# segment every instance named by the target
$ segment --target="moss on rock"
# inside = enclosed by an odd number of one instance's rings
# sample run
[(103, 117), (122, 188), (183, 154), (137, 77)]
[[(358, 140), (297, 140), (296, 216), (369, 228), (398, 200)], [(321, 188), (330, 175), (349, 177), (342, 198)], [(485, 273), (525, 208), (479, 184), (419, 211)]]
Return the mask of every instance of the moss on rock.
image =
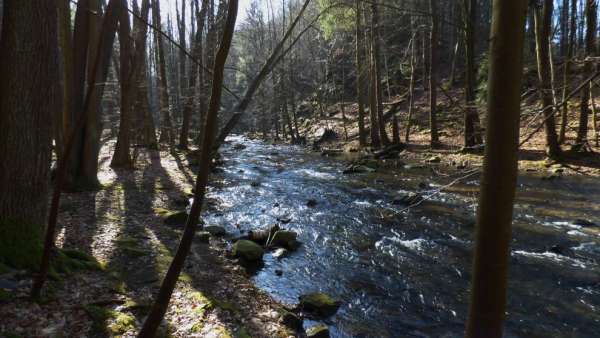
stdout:
[(255, 243), (251, 241), (247, 240), (239, 240), (234, 244), (233, 249), (233, 255), (237, 257), (241, 258), (249, 262), (254, 262), (262, 260), (264, 252), (262, 247)]
[(321, 317), (328, 317), (334, 314), (340, 306), (339, 302), (332, 299), (329, 295), (319, 292), (307, 294), (299, 297), (300, 302), (299, 306), (302, 310)]

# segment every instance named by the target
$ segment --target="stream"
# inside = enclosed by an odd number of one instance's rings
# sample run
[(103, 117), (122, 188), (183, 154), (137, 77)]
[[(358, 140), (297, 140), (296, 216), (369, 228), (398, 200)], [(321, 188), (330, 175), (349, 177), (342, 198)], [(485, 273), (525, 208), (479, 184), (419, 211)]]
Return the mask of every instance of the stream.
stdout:
[[(468, 305), (472, 248), (479, 179), (478, 173), (438, 191), (464, 174), (452, 168), (434, 164), (382, 169), (373, 173), (343, 174), (347, 160), (324, 157), (297, 146), (274, 145), (234, 135), (223, 148), (224, 171), (215, 175), (221, 183), (210, 189), (209, 197), (222, 201), (221, 210), (204, 215), (205, 224), (221, 225), (234, 235), (253, 229), (266, 228), (282, 219), (292, 219), (283, 227), (296, 231), (302, 246), (282, 259), (265, 254), (265, 266), (252, 277), (255, 284), (283, 303), (296, 304), (300, 295), (315, 291), (326, 292), (342, 302), (339, 312), (324, 322), (330, 325), (331, 337), (459, 337), (463, 334)], [(585, 177), (565, 177), (553, 180), (542, 180), (539, 173), (519, 177), (514, 219), (506, 329), (505, 337), (598, 337), (600, 327), (600, 181)], [(421, 204), (405, 210), (405, 206), (392, 204), (395, 196), (407, 192), (419, 192), (429, 198)], [(315, 207), (306, 206), (309, 199), (318, 201)], [(246, 149), (236, 149), (235, 144), (243, 144)], [(585, 224), (577, 219), (590, 221), (596, 225)]]

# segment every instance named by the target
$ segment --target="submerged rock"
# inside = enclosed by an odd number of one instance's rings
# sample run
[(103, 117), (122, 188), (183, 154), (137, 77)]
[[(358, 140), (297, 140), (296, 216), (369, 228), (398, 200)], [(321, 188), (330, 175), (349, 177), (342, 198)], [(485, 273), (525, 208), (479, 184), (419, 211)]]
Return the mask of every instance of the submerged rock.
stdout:
[(234, 244), (232, 252), (235, 257), (241, 258), (249, 262), (261, 261), (264, 253), (263, 248), (257, 244), (249, 240), (239, 240)]
[(284, 257), (288, 254), (288, 250), (284, 248), (279, 248), (273, 252), (272, 256), (279, 259)]
[(571, 223), (574, 225), (585, 227), (589, 227), (596, 226), (596, 224), (595, 223), (588, 220), (582, 219), (576, 219)]
[(314, 207), (318, 204), (317, 203), (316, 199), (309, 199), (308, 201), (307, 199), (306, 206), (309, 207)]
[(299, 316), (292, 312), (288, 311), (284, 311), (281, 316), (280, 318), (280, 322), (284, 325), (292, 329), (297, 331), (301, 329), (302, 327), (302, 320)]
[(209, 239), (211, 235), (209, 232), (203, 231), (201, 231), (196, 234), (196, 237), (199, 242), (208, 244), (209, 243)]
[(318, 317), (328, 317), (336, 313), (340, 305), (340, 303), (332, 298), (328, 295), (320, 292), (310, 293), (299, 297), (299, 308)]
[(401, 194), (395, 197), (392, 202), (393, 205), (397, 205), (408, 206), (420, 203), (423, 201), (423, 197), (419, 194), (411, 192), (409, 193)]
[(297, 233), (293, 231), (285, 230), (278, 230), (273, 236), (271, 242), (272, 245), (286, 248), (287, 249), (292, 250), (296, 249), (298, 245), (297, 238)]
[(242, 150), (247, 148), (244, 144), (236, 143), (238, 144), (234, 144), (232, 147), (233, 150)]
[(322, 323), (320, 323), (316, 325), (311, 327), (306, 330), (306, 336), (309, 338), (329, 338), (330, 336), (329, 330), (328, 326)]
[(350, 165), (344, 169), (343, 174), (363, 173), (371, 173), (376, 171), (376, 169), (370, 167), (365, 165), (356, 164), (352, 164)]
[(219, 226), (215, 225), (209, 225), (204, 227), (204, 231), (208, 232), (211, 236), (223, 236), (227, 234), (227, 233), (224, 227)]

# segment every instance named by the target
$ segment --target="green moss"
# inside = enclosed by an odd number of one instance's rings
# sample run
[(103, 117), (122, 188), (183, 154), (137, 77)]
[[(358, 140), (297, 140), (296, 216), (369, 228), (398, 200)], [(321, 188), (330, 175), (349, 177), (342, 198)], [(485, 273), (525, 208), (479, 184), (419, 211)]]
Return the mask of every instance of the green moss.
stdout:
[(122, 313), (116, 313), (113, 323), (109, 324), (107, 328), (111, 334), (121, 334), (135, 328), (135, 318), (130, 315)]
[(231, 335), (231, 334), (226, 328), (222, 326), (217, 326), (219, 327), (214, 328), (211, 333), (215, 336), (221, 338), (233, 338)]
[(115, 242), (118, 248), (122, 251), (124, 255), (132, 257), (140, 257), (149, 255), (151, 252), (138, 246), (139, 240), (126, 236), (120, 236)]
[(192, 278), (189, 274), (185, 273), (181, 273), (179, 277), (178, 278), (179, 281), (188, 282), (192, 282)]
[(96, 332), (103, 332), (114, 335), (117, 334), (121, 334), (127, 331), (135, 328), (135, 318), (131, 315), (102, 307), (93, 305), (89, 305), (84, 307), (84, 308), (93, 321), (92, 329)]
[(8, 300), (12, 299), (12, 294), (9, 292), (2, 289), (0, 289), (0, 302), (4, 301), (8, 301)]
[(23, 220), (10, 219), (0, 216), (0, 262), (16, 268), (23, 268), (33, 270), (37, 270), (41, 259), (42, 251), (43, 225), (30, 223)]
[(200, 333), (202, 330), (204, 326), (204, 323), (202, 321), (198, 321), (190, 329), (192, 333)]
[(240, 327), (235, 333), (235, 338), (252, 338), (250, 334), (248, 332), (244, 327)]

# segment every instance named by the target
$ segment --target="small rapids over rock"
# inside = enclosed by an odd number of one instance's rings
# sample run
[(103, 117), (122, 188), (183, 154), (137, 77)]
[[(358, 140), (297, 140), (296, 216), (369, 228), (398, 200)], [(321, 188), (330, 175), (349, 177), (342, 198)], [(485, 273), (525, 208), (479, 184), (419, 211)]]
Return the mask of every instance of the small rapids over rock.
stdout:
[[(445, 186), (465, 173), (436, 163), (370, 172), (343, 174), (348, 164), (344, 157), (329, 158), (296, 146), (272, 145), (238, 136), (230, 138), (234, 144), (243, 144), (246, 148), (223, 146), (224, 171), (212, 176), (220, 184), (210, 189), (209, 197), (226, 202), (218, 212), (209, 211), (204, 216), (205, 223), (223, 226), (231, 235), (241, 235), (250, 230), (265, 229), (281, 220), (286, 220), (285, 228), (295, 231), (302, 246), (280, 258), (265, 252), (264, 267), (253, 276), (254, 283), (278, 300), (291, 305), (297, 304), (299, 296), (312, 292), (326, 292), (342, 302), (339, 310), (328, 321), (332, 337), (462, 337), (467, 313), (477, 194), (479, 187), (477, 174), (453, 185)], [(506, 337), (595, 337), (600, 331), (600, 225), (600, 183), (586, 177), (571, 177), (550, 181), (532, 175), (519, 177), (514, 216), (506, 332)], [(393, 204), (399, 193), (417, 193), (425, 200), (407, 210), (406, 205)], [(590, 225), (581, 225), (575, 220), (587, 220)]]

